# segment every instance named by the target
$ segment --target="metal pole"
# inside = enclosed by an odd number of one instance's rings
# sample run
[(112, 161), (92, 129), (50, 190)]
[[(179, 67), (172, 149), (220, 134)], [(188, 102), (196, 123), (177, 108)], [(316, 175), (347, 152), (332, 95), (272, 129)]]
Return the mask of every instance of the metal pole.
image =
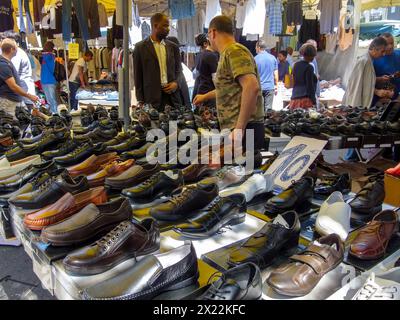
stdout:
[(130, 108), (130, 94), (129, 71), (129, 11), (129, 1), (133, 0), (126, 0), (122, 2), (124, 3), (123, 10), (123, 51), (124, 49), (123, 58), (123, 83), (122, 83), (124, 95), (123, 96), (123, 108), (124, 128), (126, 132), (130, 122), (130, 116), (129, 112)]
[(68, 95), (68, 106), (67, 106), (69, 111), (71, 111), (71, 104), (70, 89), (69, 85), (68, 68), (68, 59), (66, 49), (66, 44), (64, 41), (64, 47), (63, 45), (64, 53), (64, 63), (66, 74), (66, 80)]

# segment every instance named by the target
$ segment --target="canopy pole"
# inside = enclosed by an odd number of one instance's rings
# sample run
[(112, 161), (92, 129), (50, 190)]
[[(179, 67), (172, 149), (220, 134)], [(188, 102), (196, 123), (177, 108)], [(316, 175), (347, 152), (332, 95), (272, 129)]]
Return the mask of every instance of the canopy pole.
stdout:
[(63, 46), (64, 52), (64, 63), (66, 75), (66, 81), (68, 96), (68, 111), (71, 111), (71, 98), (69, 82), (68, 69), (68, 60), (66, 48), (66, 44), (65, 41)]
[(123, 51), (124, 49), (123, 56), (123, 93), (124, 91), (123, 98), (123, 108), (124, 128), (127, 132), (130, 122), (130, 94), (129, 71), (129, 11), (129, 1), (123, 1)]

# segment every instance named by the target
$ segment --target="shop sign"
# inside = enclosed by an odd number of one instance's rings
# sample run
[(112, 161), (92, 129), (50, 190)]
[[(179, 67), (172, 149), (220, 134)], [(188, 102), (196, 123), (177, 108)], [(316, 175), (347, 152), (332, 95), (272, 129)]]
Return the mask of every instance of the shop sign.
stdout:
[(69, 43), (68, 48), (68, 58), (71, 60), (75, 60), (79, 59), (79, 44), (73, 43)]

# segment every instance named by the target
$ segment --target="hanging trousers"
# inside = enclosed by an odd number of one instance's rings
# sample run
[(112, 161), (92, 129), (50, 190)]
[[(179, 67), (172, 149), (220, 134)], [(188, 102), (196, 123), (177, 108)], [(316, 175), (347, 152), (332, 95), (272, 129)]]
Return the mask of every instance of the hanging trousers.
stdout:
[(87, 19), (84, 14), (84, 9), (83, 2), (78, 0), (63, 0), (62, 13), (62, 18), (63, 40), (70, 43), (72, 30), (71, 24), (72, 22), (72, 2), (75, 9), (81, 32), (83, 40), (89, 40), (90, 38), (88, 26)]

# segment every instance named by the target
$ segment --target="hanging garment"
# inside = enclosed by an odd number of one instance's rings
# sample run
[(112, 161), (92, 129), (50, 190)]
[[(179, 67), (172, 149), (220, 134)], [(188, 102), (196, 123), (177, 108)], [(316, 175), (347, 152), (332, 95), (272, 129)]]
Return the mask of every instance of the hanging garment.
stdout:
[(0, 0), (0, 32), (8, 31), (14, 29), (14, 24), (13, 13), (14, 11), (11, 0)]
[(299, 31), (299, 42), (302, 44), (306, 43), (308, 40), (312, 39), (318, 42), (320, 34), (319, 29), (319, 23), (317, 18), (314, 20), (310, 20), (304, 19), (301, 27)]
[(76, 13), (75, 8), (72, 8), (71, 26), (71, 28), (74, 38), (81, 38), (81, 33), (80, 31), (78, 18)]
[(172, 18), (173, 19), (185, 19), (193, 17), (195, 15), (196, 11), (193, 0), (168, 0), (168, 3)]
[(101, 3), (98, 4), (98, 9), (99, 19), (100, 27), (108, 27), (108, 18), (105, 6)]
[[(245, 19), (243, 27), (243, 35), (249, 34), (262, 36), (264, 32), (264, 27), (266, 15), (265, 16), (266, 9), (265, 4), (265, 0), (249, 0), (246, 6), (246, 10)], [(281, 4), (281, 0), (276, 0), (280, 2)], [(279, 13), (282, 14), (282, 11)]]
[[(34, 29), (32, 17), (30, 11), (29, 4), (29, 0), (18, 0), (19, 12), (20, 10), (19, 19), (19, 24), (20, 32), (23, 32), (27, 34), (32, 34), (34, 31)], [(25, 27), (25, 23), (23, 11), (25, 11), (25, 15), (27, 24)]]
[(269, 19), (266, 19), (266, 22), (264, 28), (264, 34), (262, 38), (262, 39), (265, 43), (268, 49), (275, 48), (279, 39), (279, 38), (269, 33), (270, 28), (269, 25)]
[(132, 19), (134, 26), (136, 26), (138, 29), (141, 25), (141, 23), (138, 7), (138, 6), (135, 2), (134, 7), (132, 11)]
[(288, 25), (293, 25), (291, 24), (297, 25), (301, 25), (303, 20), (302, 0), (288, 0), (286, 8), (287, 20)]
[(341, 17), (339, 29), (339, 50), (344, 51), (351, 47), (353, 43), (354, 36), (355, 30), (353, 29), (346, 29), (345, 27), (345, 23), (347, 16), (345, 15)]
[(145, 21), (144, 21), (141, 26), (142, 38), (143, 40), (147, 38), (151, 35), (151, 28), (149, 24)]
[(79, 27), (81, 35), (83, 40), (89, 40), (90, 38), (87, 18), (84, 14), (83, 2), (78, 0), (63, 0), (62, 13), (62, 26), (63, 40), (67, 42), (71, 42), (72, 24), (72, 3), (73, 3), (78, 21), (79, 21)]
[(62, 6), (56, 6), (55, 9), (55, 14), (56, 26), (53, 32), (55, 34), (62, 34)]
[(325, 49), (327, 53), (334, 55), (336, 53), (336, 49), (338, 41), (338, 36), (335, 32), (335, 34), (332, 34), (326, 35), (326, 49)]
[(242, 0), (237, 3), (235, 19), (236, 23), (236, 28), (239, 29), (243, 28), (244, 23), (246, 15), (246, 5), (247, 3), (243, 0)]
[(339, 25), (340, 12), (342, 4), (342, 0), (320, 0), (319, 5), (318, 3), (318, 8), (321, 12), (320, 23), (320, 34), (327, 34), (334, 33), (337, 29)]
[(219, 0), (207, 0), (206, 7), (205, 27), (206, 28), (208, 28), (211, 21), (214, 17), (222, 14), (222, 12)]
[(271, 0), (267, 5), (267, 14), (270, 26), (269, 29), (269, 33), (273, 35), (281, 34), (282, 32), (282, 16), (283, 8), (282, 1), (280, 0)]
[(113, 43), (112, 47), (114, 47), (116, 38), (117, 39), (123, 39), (123, 27), (119, 25), (117, 25), (116, 11), (115, 10), (113, 15), (112, 30), (112, 43)]
[(89, 35), (89, 39), (95, 39), (99, 37), (101, 37), (100, 26), (99, 13), (97, 0), (85, 0), (84, 2), (83, 0), (84, 13), (88, 22)]
[(33, 16), (35, 24), (35, 29), (36, 31), (40, 30), (40, 25), (43, 18), (43, 9), (45, 4), (45, 0), (33, 0)]

